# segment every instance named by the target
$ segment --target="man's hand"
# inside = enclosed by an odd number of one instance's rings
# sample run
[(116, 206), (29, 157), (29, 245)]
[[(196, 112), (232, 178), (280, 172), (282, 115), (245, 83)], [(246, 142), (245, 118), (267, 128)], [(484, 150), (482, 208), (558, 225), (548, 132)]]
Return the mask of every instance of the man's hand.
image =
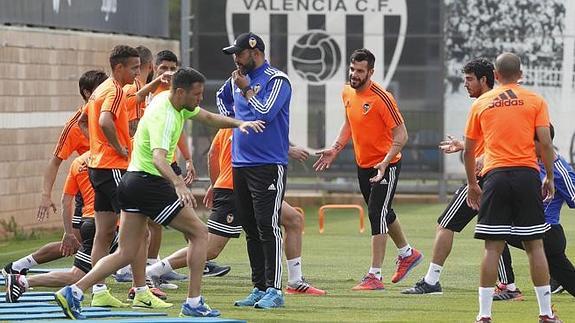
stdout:
[(186, 176), (184, 180), (184, 181), (186, 185), (190, 185), (193, 181), (193, 180), (197, 178), (196, 176), (197, 174), (195, 168), (191, 159), (187, 160), (186, 161)]
[(336, 157), (338, 153), (338, 151), (334, 148), (329, 148), (317, 152), (314, 154), (320, 156), (318, 160), (315, 162), (313, 166), (316, 171), (323, 171), (329, 168)]
[(197, 205), (197, 204), (195, 199), (191, 192), (186, 186), (183, 182), (179, 181), (181, 182), (175, 186), (175, 191), (183, 206), (190, 206), (196, 209)]
[(240, 126), (238, 126), (238, 129), (243, 133), (247, 134), (249, 133), (248, 128), (251, 128), (254, 132), (259, 133), (263, 132), (265, 128), (265, 122), (264, 122), (260, 120), (255, 120), (257, 121), (248, 121), (242, 122)]
[(290, 146), (288, 150), (288, 156), (293, 159), (303, 162), (309, 158), (309, 152), (306, 150), (300, 147), (294, 146)]
[(44, 219), (48, 219), (50, 214), (50, 208), (55, 214), (57, 210), (56, 207), (54, 203), (49, 196), (43, 195), (38, 209), (37, 216), (37, 221), (40, 222), (44, 221)]
[(449, 154), (464, 150), (464, 144), (462, 141), (455, 139), (452, 135), (448, 135), (446, 140), (441, 141), (439, 145), (439, 147), (444, 153)]
[(165, 71), (160, 77), (160, 82), (168, 84), (172, 83), (171, 82), (172, 77), (175, 72), (171, 71)]
[(211, 184), (206, 191), (203, 201), (205, 207), (209, 209), (212, 208), (213, 204), (213, 188)]
[(554, 180), (551, 180), (546, 176), (543, 181), (542, 186), (542, 190), (543, 202), (550, 202), (553, 198), (555, 193)]
[(125, 147), (121, 147), (118, 149), (116, 149), (116, 151), (122, 158), (127, 159), (128, 159), (128, 149)]
[(238, 88), (243, 89), (249, 86), (249, 82), (245, 75), (243, 75), (239, 69), (237, 69), (232, 72), (232, 77), (231, 75), (232, 80), (234, 83)]
[(378, 170), (378, 171), (377, 175), (371, 178), (370, 177), (370, 182), (375, 183), (379, 183), (383, 178), (385, 174), (385, 172), (389, 164), (389, 162), (382, 161), (373, 167), (373, 168)]
[(76, 253), (76, 252), (80, 247), (81, 246), (74, 234), (70, 233), (64, 233), (61, 243), (60, 251), (62, 255), (66, 257), (71, 256)]
[(474, 210), (479, 210), (480, 203), (482, 192), (482, 191), (480, 187), (477, 182), (473, 182), (475, 183), (470, 183), (468, 186), (468, 193), (467, 202), (468, 206), (472, 208)]

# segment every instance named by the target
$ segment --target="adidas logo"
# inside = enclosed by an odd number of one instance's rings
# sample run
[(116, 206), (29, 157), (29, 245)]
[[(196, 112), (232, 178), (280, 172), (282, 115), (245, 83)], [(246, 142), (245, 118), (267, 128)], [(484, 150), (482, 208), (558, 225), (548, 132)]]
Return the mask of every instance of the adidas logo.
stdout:
[(385, 178), (379, 183), (382, 185), (387, 185), (388, 183), (388, 182)]
[(268, 190), (273, 191), (277, 190), (276, 189), (275, 185), (272, 183), (268, 188)]

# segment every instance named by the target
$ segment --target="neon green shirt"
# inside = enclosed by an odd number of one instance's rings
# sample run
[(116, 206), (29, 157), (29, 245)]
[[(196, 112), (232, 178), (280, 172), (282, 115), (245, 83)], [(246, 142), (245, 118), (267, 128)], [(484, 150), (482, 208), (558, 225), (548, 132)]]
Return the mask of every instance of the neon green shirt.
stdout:
[(201, 111), (198, 106), (192, 111), (184, 109), (178, 112), (173, 106), (168, 98), (170, 91), (165, 91), (155, 96), (146, 109), (144, 115), (141, 119), (138, 125), (137, 130), (134, 136), (133, 149), (129, 166), (127, 171), (143, 171), (156, 176), (162, 176), (153, 163), (153, 149), (163, 149), (167, 151), (166, 161), (170, 164), (173, 160), (178, 141), (183, 129), (185, 120), (194, 117)]

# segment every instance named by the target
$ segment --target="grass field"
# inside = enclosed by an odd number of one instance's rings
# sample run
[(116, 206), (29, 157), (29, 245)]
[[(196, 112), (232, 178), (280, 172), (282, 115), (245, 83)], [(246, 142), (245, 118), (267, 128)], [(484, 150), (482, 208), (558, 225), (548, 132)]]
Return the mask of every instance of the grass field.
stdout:
[[(224, 317), (242, 319), (255, 322), (473, 322), (477, 311), (477, 288), (482, 247), (481, 241), (472, 239), (473, 226), (469, 226), (461, 234), (457, 235), (452, 253), (446, 264), (442, 277), (443, 295), (411, 296), (401, 295), (400, 291), (412, 285), (425, 274), (430, 259), (436, 219), (445, 205), (399, 204), (395, 208), (410, 243), (423, 252), (426, 258), (405, 280), (396, 285), (389, 281), (394, 271), (396, 251), (392, 243), (388, 243), (387, 256), (383, 266), (384, 280), (387, 290), (374, 292), (354, 292), (350, 290), (370, 267), (369, 226), (366, 218), (366, 233), (359, 234), (357, 215), (344, 212), (331, 212), (326, 217), (326, 229), (323, 235), (318, 234), (317, 209), (313, 208), (306, 209), (306, 228), (304, 237), (303, 268), (305, 277), (315, 285), (328, 291), (328, 296), (323, 297), (297, 296), (287, 295), (285, 308), (267, 311), (252, 309), (234, 308), (233, 301), (244, 296), (251, 290), (248, 259), (243, 238), (232, 240), (217, 261), (232, 266), (232, 271), (225, 277), (204, 279), (203, 294), (211, 306), (222, 311)], [(536, 322), (538, 313), (536, 298), (529, 278), (526, 255), (521, 251), (512, 249), (517, 286), (524, 292), (525, 302), (495, 302), (493, 309), (494, 322)], [(4, 264), (32, 252), (38, 247), (50, 241), (59, 239), (60, 234), (45, 235), (39, 240), (11, 241), (0, 243), (0, 264)], [(559, 315), (566, 322), (575, 322), (575, 298), (566, 293), (552, 297)], [(575, 212), (567, 209), (563, 212), (562, 220), (568, 240), (568, 255), (575, 261)], [(171, 230), (165, 232), (161, 255), (166, 256), (183, 245), (182, 236)], [(186, 283), (179, 283), (180, 289), (169, 294), (169, 300), (175, 303), (174, 308), (168, 311), (170, 316), (176, 316), (186, 293)], [(110, 278), (108, 282), (114, 294), (124, 297), (130, 285), (116, 283)], [(63, 259), (50, 264), (45, 267), (66, 267), (72, 263), (72, 259)], [(284, 265), (284, 282), (287, 280)], [(89, 304), (89, 296), (84, 304)]]

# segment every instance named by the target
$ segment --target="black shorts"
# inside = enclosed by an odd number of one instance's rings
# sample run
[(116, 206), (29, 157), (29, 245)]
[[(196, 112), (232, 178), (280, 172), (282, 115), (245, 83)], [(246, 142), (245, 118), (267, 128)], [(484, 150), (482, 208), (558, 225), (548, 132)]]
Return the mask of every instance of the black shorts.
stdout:
[(396, 219), (396, 214), (391, 206), (397, 185), (401, 167), (401, 160), (396, 163), (389, 164), (385, 172), (383, 179), (378, 183), (371, 183), (369, 179), (377, 175), (377, 169), (371, 168), (364, 168), (358, 167), (358, 178), (361, 191), (365, 201), (367, 203), (372, 235), (385, 234), (388, 230), (388, 225), (392, 224)]
[(484, 177), (483, 190), (475, 233), (475, 238), (486, 240), (506, 240), (512, 238), (522, 240), (529, 240), (542, 239), (549, 226), (545, 221), (541, 192), (541, 183), (538, 171), (529, 167), (511, 167), (509, 168), (499, 168), (489, 171)]
[(208, 231), (213, 234), (224, 237), (231, 238), (237, 238), (241, 235), (242, 227), (240, 222), (236, 215), (236, 210), (234, 196), (234, 191), (230, 189), (214, 188), (213, 193), (213, 204), (210, 216), (207, 222)]
[(114, 212), (118, 214), (120, 213), (120, 209), (117, 197), (117, 188), (125, 171), (121, 169), (103, 169), (89, 168), (89, 177), (95, 192), (94, 211), (99, 212)]
[[(84, 273), (88, 273), (92, 268), (91, 259), (91, 253), (96, 230), (94, 218), (83, 218), (81, 222), (80, 231), (82, 242), (82, 246), (76, 253), (73, 265), (84, 272)], [(118, 235), (116, 234), (110, 248), (110, 253), (113, 253), (117, 249), (118, 243)]]
[(122, 211), (134, 213), (141, 213), (147, 216), (155, 222), (164, 226), (168, 225), (171, 221), (180, 211), (183, 207), (172, 184), (167, 180), (160, 176), (156, 176), (145, 172), (135, 171), (128, 171), (123, 177), (118, 189), (118, 200)]
[(76, 229), (80, 229), (82, 220), (82, 210), (84, 205), (82, 196), (80, 192), (78, 192), (75, 196), (75, 206), (74, 213), (72, 219), (72, 227)]
[[(474, 210), (467, 205), (468, 188), (466, 183), (457, 190), (447, 207), (437, 221), (440, 226), (455, 232), (461, 232), (467, 225), (478, 213), (478, 211)], [(479, 184), (481, 187), (483, 183), (482, 179), (479, 179)]]
[(181, 174), (182, 176), (182, 171), (177, 162), (175, 161), (169, 166), (171, 166), (176, 175), (180, 176)]

